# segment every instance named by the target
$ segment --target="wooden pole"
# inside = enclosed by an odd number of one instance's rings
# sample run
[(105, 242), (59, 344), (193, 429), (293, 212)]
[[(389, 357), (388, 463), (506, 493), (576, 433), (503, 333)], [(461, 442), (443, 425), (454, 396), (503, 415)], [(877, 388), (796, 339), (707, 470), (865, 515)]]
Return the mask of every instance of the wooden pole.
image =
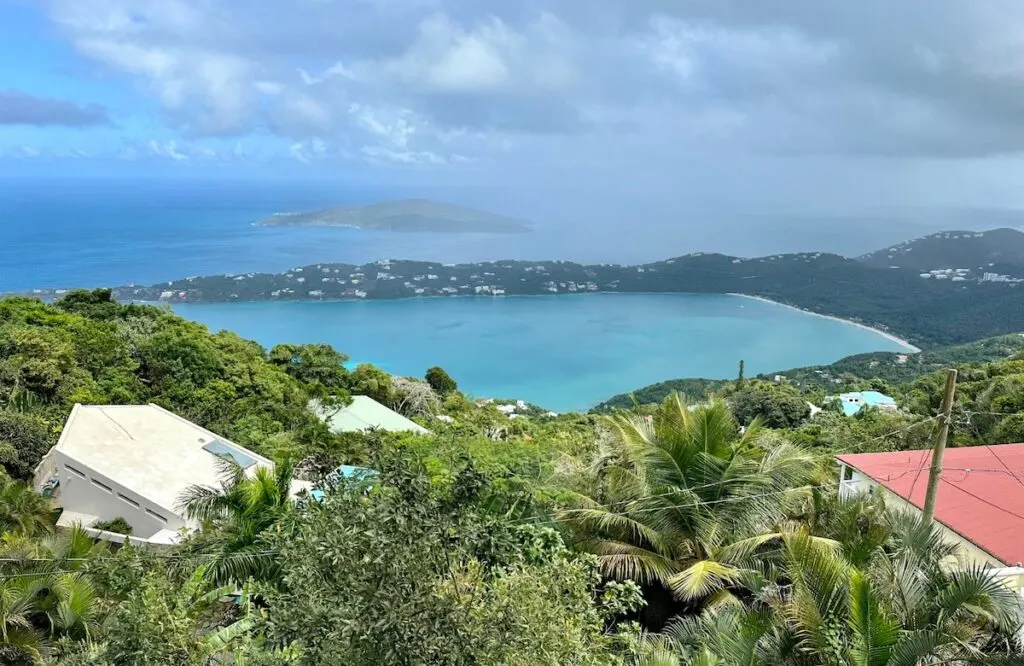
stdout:
[(942, 405), (942, 412), (940, 416), (941, 424), (934, 444), (923, 512), (924, 523), (929, 524), (933, 521), (938, 489), (941, 478), (943, 456), (948, 436), (950, 416), (954, 400), (957, 377), (957, 369), (948, 369)]

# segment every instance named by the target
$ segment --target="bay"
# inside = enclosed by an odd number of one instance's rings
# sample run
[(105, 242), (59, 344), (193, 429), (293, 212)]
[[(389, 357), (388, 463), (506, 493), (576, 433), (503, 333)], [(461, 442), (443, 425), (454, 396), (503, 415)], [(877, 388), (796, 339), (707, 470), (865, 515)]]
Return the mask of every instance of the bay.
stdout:
[(326, 343), (351, 356), (353, 363), (371, 362), (394, 374), (422, 377), (428, 366), (441, 365), (457, 380), (462, 390), (475, 396), (523, 399), (556, 411), (584, 410), (613, 395), (674, 377), (734, 378), (740, 358), (745, 360), (748, 375), (802, 366), (829, 363), (851, 354), (875, 351), (899, 351), (905, 348), (877, 332), (766, 302), (728, 295), (686, 294), (579, 294), (551, 296), (487, 298), (481, 297), (355, 302), (264, 302), (174, 305), (175, 312), (215, 329), (228, 329), (269, 347), (279, 343)]

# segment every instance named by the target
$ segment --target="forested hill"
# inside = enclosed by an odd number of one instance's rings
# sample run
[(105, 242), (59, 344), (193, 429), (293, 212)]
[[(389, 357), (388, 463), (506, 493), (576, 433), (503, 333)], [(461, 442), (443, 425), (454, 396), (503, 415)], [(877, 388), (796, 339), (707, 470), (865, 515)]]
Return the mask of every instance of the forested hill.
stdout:
[(877, 268), (888, 268), (894, 266), (924, 272), (936, 270), (962, 268), (983, 274), (987, 272), (1000, 274), (1008, 271), (1019, 274), (1024, 266), (1024, 233), (1015, 229), (1003, 228), (982, 232), (960, 231), (946, 231), (911, 240), (873, 252), (860, 258), (864, 263)]
[[(880, 387), (880, 383), (892, 385), (908, 383), (951, 366), (991, 362), (1022, 358), (1024, 354), (1024, 333), (1015, 333), (964, 344), (927, 350), (917, 354), (905, 354), (890, 352), (878, 352), (852, 355), (828, 365), (803, 367), (760, 374), (756, 379), (773, 380), (777, 377), (806, 393), (821, 392), (831, 393)], [(665, 381), (639, 388), (632, 392), (617, 395), (595, 406), (594, 411), (606, 411), (641, 404), (659, 403), (675, 391), (681, 393), (691, 400), (702, 400), (708, 395), (734, 383), (733, 379), (680, 378)]]
[[(584, 292), (739, 293), (760, 296), (816, 312), (857, 321), (891, 331), (922, 347), (948, 345), (1024, 330), (1024, 265), (994, 280), (988, 270), (961, 267), (959, 271), (932, 275), (915, 268), (881, 268), (869, 262), (823, 253), (784, 254), (749, 259), (717, 254), (698, 253), (643, 265), (588, 265), (558, 261), (506, 261), (460, 264), (389, 260), (360, 265), (323, 263), (295, 268), (280, 274), (256, 273), (185, 278), (148, 286), (129, 285), (114, 289), (119, 301), (214, 302), (277, 300), (388, 299), (417, 297), (547, 295)], [(32, 296), (59, 296), (67, 290), (33, 290)], [(947, 242), (974, 243), (977, 236)]]
[(405, 232), (462, 233), (526, 233), (531, 231), (530, 227), (519, 220), (455, 205), (420, 199), (384, 202), (362, 206), (342, 206), (316, 211), (277, 214), (259, 221), (259, 226), (314, 226), (347, 227)]

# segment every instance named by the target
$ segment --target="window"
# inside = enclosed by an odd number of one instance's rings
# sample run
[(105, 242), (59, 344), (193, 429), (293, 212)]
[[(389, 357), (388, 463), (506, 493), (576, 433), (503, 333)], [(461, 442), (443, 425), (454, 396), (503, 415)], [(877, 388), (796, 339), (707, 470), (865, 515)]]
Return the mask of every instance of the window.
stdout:
[(72, 465), (64, 464), (65, 469), (82, 478), (86, 478), (86, 474), (79, 470), (71, 466)]
[(118, 498), (128, 503), (137, 508), (139, 508), (140, 504), (134, 500), (118, 492)]
[(96, 486), (101, 488), (109, 493), (113, 493), (113, 489), (105, 484), (91, 477), (91, 482)]
[(167, 523), (169, 519), (155, 512), (148, 508), (146, 508), (145, 511), (147, 514), (161, 521), (162, 522)]
[(255, 459), (245, 451), (220, 440), (213, 440), (203, 446), (203, 449), (219, 458), (233, 462), (243, 469), (247, 469), (256, 463)]

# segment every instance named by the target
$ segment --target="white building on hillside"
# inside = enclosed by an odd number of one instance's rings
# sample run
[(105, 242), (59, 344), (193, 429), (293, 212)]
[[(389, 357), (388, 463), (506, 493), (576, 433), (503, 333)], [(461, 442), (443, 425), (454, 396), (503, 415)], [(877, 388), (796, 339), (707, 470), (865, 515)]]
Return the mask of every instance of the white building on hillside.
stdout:
[(121, 517), (132, 527), (131, 542), (136, 543), (169, 544), (177, 542), (183, 528), (189, 529), (197, 527), (184, 517), (180, 502), (183, 492), (193, 485), (218, 486), (224, 471), (223, 460), (233, 460), (250, 474), (259, 467), (274, 467), (272, 462), (156, 405), (125, 406), (75, 406), (56, 445), (50, 450), (35, 470), (35, 488), (52, 499), (63, 511), (57, 524), (66, 527), (78, 523), (96, 537), (123, 542), (125, 537), (89, 528), (92, 524)]

